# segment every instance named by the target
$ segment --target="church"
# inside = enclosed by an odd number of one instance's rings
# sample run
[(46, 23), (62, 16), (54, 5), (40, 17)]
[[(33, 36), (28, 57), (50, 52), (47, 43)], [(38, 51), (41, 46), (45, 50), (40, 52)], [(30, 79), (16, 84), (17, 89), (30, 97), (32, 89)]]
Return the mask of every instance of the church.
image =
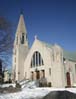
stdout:
[(28, 38), (27, 34), (28, 35), (24, 19), (23, 14), (21, 14), (19, 20), (19, 21), (16, 32), (15, 37), (13, 51), (12, 74), (12, 80), (15, 81), (20, 81), (25, 79), (36, 80), (43, 78), (46, 78), (47, 82), (47, 83), (51, 83), (52, 87), (58, 87), (73, 86), (76, 82), (76, 52), (70, 52), (65, 50), (60, 46), (56, 44), (52, 45), (38, 39), (36, 35), (35, 38), (35, 39), (30, 49), (29, 47)]

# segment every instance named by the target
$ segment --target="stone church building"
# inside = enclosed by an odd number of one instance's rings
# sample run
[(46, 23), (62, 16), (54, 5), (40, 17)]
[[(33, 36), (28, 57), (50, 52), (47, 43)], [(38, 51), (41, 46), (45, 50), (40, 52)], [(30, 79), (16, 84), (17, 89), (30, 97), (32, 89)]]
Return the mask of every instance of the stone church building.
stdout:
[(12, 74), (12, 80), (16, 81), (20, 81), (24, 79), (26, 79), (37, 80), (42, 78), (46, 78), (46, 79), (48, 83), (50, 82), (53, 88), (54, 87), (58, 87), (73, 86), (76, 82), (76, 52), (70, 52), (65, 50), (60, 46), (56, 44), (53, 45), (51, 44), (46, 43), (38, 39), (36, 35), (35, 38), (35, 39), (30, 49), (29, 47), (28, 40), (27, 35), (28, 35), (25, 24), (23, 16), (21, 13), (18, 25), (15, 36), (13, 52), (13, 57)]

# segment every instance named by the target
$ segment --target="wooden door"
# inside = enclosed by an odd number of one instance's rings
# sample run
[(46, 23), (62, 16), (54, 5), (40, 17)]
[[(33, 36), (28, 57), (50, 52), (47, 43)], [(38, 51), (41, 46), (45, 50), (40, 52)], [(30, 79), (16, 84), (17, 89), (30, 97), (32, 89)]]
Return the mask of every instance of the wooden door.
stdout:
[(66, 74), (67, 82), (67, 86), (71, 87), (71, 83), (70, 74), (68, 71)]
[(34, 72), (31, 72), (31, 80), (34, 80)]
[(40, 72), (38, 71), (36, 71), (36, 79), (40, 79)]

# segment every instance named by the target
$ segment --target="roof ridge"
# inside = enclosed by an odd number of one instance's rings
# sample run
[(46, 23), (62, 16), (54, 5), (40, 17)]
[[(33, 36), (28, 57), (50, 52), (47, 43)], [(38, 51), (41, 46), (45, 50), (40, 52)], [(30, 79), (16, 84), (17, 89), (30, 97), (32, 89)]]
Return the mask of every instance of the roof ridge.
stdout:
[(50, 48), (53, 46), (53, 45), (40, 40), (39, 40), (41, 43)]

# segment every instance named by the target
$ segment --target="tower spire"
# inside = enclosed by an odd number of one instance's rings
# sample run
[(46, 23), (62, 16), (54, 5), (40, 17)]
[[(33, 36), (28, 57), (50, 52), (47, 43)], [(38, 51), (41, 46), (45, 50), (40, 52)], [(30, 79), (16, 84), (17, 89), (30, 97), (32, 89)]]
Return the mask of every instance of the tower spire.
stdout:
[[(23, 13), (21, 12), (20, 16), (19, 21), (16, 32), (16, 37), (15, 42), (18, 42), (17, 43), (18, 44), (23, 44), (27, 46), (28, 46), (27, 33), (26, 26), (24, 20)], [(15, 43), (15, 44), (16, 44), (16, 43)]]
[(18, 25), (16, 33), (23, 33), (21, 32), (26, 33), (27, 33), (26, 27), (24, 21), (23, 13), (21, 12)]
[[(13, 53), (14, 51), (13, 56), (13, 76), (14, 80), (18, 80), (19, 81), (24, 79), (24, 62), (28, 53), (29, 49), (28, 46), (27, 33), (27, 32), (24, 20), (23, 14), (21, 12), (20, 16), (17, 28), (16, 32), (15, 41), (14, 45), (15, 45), (13, 49)], [(15, 74), (15, 79), (14, 77)]]

